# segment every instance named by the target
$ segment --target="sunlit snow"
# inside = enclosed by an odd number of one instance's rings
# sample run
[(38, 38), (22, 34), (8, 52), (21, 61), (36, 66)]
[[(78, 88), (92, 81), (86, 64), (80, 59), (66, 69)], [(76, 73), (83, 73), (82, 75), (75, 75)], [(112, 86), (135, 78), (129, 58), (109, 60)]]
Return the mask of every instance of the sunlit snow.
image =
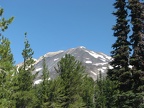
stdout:
[(34, 83), (34, 84), (38, 84), (42, 82), (42, 79), (38, 79), (40, 80), (36, 80)]
[(56, 59), (53, 60), (55, 61), (60, 60), (58, 59), (60, 58), (56, 58)]
[(54, 52), (49, 52), (43, 56), (42, 56), (33, 64), (37, 64), (39, 62), (45, 57), (53, 56), (63, 52), (65, 51), (61, 50), (60, 51)]
[(110, 60), (113, 58), (103, 53), (99, 53), (102, 55), (106, 58)]
[[(37, 79), (39, 80), (34, 81), (34, 85), (37, 84), (41, 83), (43, 80), (41, 79)], [(51, 78), (48, 78), (48, 80), (51, 80)]]
[(89, 59), (91, 58), (84, 58), (88, 60)]
[(85, 49), (85, 47), (83, 46), (81, 46), (79, 47)]
[(97, 75), (95, 72), (91, 71), (90, 71), (92, 74)]
[(109, 69), (113, 69), (113, 67), (109, 65)]
[(87, 61), (84, 63), (92, 63), (92, 61)]
[(128, 66), (131, 70), (133, 66), (131, 65)]
[(107, 67), (102, 67), (102, 69), (107, 69)]
[(108, 64), (107, 62), (105, 63), (97, 63), (92, 65), (96, 65), (96, 66)]
[(101, 58), (104, 62), (105, 59), (102, 55), (98, 54), (93, 51), (89, 51), (85, 50), (87, 52), (92, 56), (96, 58)]
[(35, 71), (39, 71), (43, 69), (42, 68), (39, 68), (35, 69)]

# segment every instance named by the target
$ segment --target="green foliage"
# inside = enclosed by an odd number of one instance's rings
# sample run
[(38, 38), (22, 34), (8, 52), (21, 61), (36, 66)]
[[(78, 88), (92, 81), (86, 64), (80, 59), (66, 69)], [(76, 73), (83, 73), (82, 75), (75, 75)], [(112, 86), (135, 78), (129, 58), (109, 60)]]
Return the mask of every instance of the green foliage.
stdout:
[(13, 18), (13, 17), (7, 20), (6, 21), (3, 17), (2, 19), (2, 15), (4, 11), (1, 7), (0, 10), (0, 18), (1, 16), (0, 23), (0, 32), (1, 30), (0, 35), (0, 107), (3, 108), (9, 108), (9, 107), (13, 108), (14, 106), (14, 102), (11, 98), (12, 92), (13, 94), (12, 90), (12, 86), (11, 83), (13, 76), (14, 71), (15, 71), (13, 58), (13, 54), (11, 52), (10, 43), (9, 39), (3, 36), (2, 33), (3, 31), (4, 33), (4, 30), (8, 28), (8, 25), (12, 22)]
[(49, 105), (49, 100), (50, 88), (50, 84), (49, 77), (50, 79), (49, 74), (49, 72), (47, 67), (46, 64), (45, 58), (43, 58), (43, 66), (42, 77), (42, 81), (37, 87), (38, 91), (37, 92), (37, 96), (40, 101), (39, 102), (40, 106), (39, 107), (43, 108), (47, 108), (51, 105)]
[[(36, 108), (62, 108), (61, 104), (61, 100), (63, 89), (63, 87), (61, 85), (61, 80), (59, 77), (53, 80), (48, 80), (48, 84), (47, 85), (43, 85), (43, 82), (39, 83), (41, 84), (35, 85), (35, 93), (38, 99), (39, 100), (37, 105)], [(44, 91), (44, 88), (48, 88), (46, 89)]]
[(32, 71), (34, 71), (34, 65), (33, 67), (34, 61), (32, 57), (32, 56), (34, 53), (30, 47), (30, 45), (26, 37), (26, 34), (25, 36), (25, 43), (24, 41), (25, 46), (23, 51), (22, 54), (24, 61), (22, 66), (20, 67), (19, 68), (19, 77), (18, 79), (20, 83), (21, 81), (21, 85), (19, 85), (19, 88), (22, 90), (30, 90), (32, 87), (34, 76), (33, 74), (32, 76)]
[[(24, 59), (22, 66), (18, 67), (18, 72), (16, 72), (16, 68), (14, 65), (13, 55), (11, 52), (10, 43), (9, 39), (3, 36), (2, 33), (8, 28), (9, 24), (13, 21), (14, 17), (7, 19), (3, 18), (3, 14), (4, 10), (0, 7), (0, 108), (143, 108), (144, 106), (144, 42), (144, 4), (139, 1), (141, 0), (128, 0), (128, 2), (125, 0), (116, 0), (113, 6), (117, 10), (112, 14), (117, 17), (116, 23), (112, 29), (114, 30), (114, 37), (116, 37), (116, 42), (112, 45), (113, 51), (111, 51), (111, 55), (114, 59), (109, 64), (114, 68), (108, 70), (108, 74), (107, 78), (104, 78), (101, 73), (96, 82), (95, 82), (85, 74), (85, 69), (80, 62), (76, 60), (74, 56), (67, 54), (59, 62), (56, 69), (60, 76), (55, 79), (51, 80), (48, 79), (50, 78), (48, 68), (47, 69), (45, 58), (43, 60), (42, 83), (34, 86), (33, 82), (37, 74), (37, 73), (33, 75), (32, 73), (34, 70), (34, 61), (32, 57), (34, 53), (30, 46), (29, 42), (27, 39), (27, 33), (25, 33), (25, 40), (24, 44), (25, 46), (22, 55)], [(128, 41), (128, 34), (130, 30), (127, 18), (128, 16), (127, 7), (130, 11), (131, 22), (132, 28), (132, 34), (130, 37), (130, 41)], [(128, 68), (131, 64), (132, 69)], [(129, 54), (132, 52), (132, 55)]]
[[(60, 75), (62, 87), (63, 87), (63, 91), (62, 96), (60, 100), (61, 100), (61, 103), (62, 107), (66, 108), (70, 108), (72, 105), (77, 104), (78, 104), (80, 108), (81, 107), (84, 105), (83, 102), (84, 101), (81, 101), (80, 93), (82, 89), (82, 83), (83, 75), (85, 71), (85, 70), (81, 63), (75, 59), (75, 57), (68, 54), (66, 54), (64, 59), (63, 57), (58, 64), (58, 68), (56, 70)], [(76, 101), (80, 101), (80, 103), (76, 103)]]
[(95, 94), (94, 98), (95, 102), (95, 108), (117, 108), (117, 103), (116, 105), (117, 97), (116, 99), (118, 92), (119, 94), (119, 90), (115, 89), (117, 88), (117, 83), (115, 83), (112, 81), (103, 77), (101, 74), (101, 71), (100, 74), (96, 82), (95, 83)]
[(3, 70), (7, 70), (8, 71), (13, 70), (11, 69), (15, 66), (13, 65), (14, 63), (13, 58), (13, 54), (11, 53), (10, 42), (8, 39), (3, 36), (1, 36), (0, 39), (0, 68)]
[[(143, 54), (144, 48), (144, 43), (143, 39), (144, 33), (144, 23), (143, 21), (144, 17), (143, 15), (144, 11), (144, 7), (142, 3), (140, 3), (140, 0), (129, 0), (127, 5), (125, 0), (115, 0), (117, 1), (114, 3), (114, 7), (118, 10), (117, 11), (113, 13), (117, 18), (117, 20), (116, 24), (113, 28), (114, 32), (114, 36), (118, 38), (117, 39), (116, 41), (112, 46), (114, 50), (111, 52), (113, 59), (114, 60), (110, 63), (113, 68), (113, 69), (108, 70), (108, 78), (112, 81), (118, 85), (116, 89), (120, 91), (119, 92), (116, 96), (117, 96), (117, 99), (116, 104), (121, 108), (128, 108), (126, 107), (133, 108), (140, 108), (142, 107), (144, 103), (143, 99), (144, 95), (143, 96), (144, 88), (144, 73), (143, 75), (144, 69), (144, 62), (143, 64), (144, 58), (144, 52)], [(127, 18), (128, 13), (127, 12), (127, 7), (130, 11), (130, 13), (132, 28), (132, 34), (130, 37), (130, 42), (127, 41), (127, 36), (129, 32), (129, 28)], [(133, 54), (130, 57), (129, 51), (132, 51)], [(127, 66), (131, 65), (133, 69), (131, 69)], [(129, 48), (130, 45), (132, 45), (132, 49)]]
[[(126, 18), (127, 18), (127, 12), (125, 8), (126, 8), (126, 4), (125, 0), (116, 0), (115, 4), (114, 2), (114, 7), (117, 9), (116, 12), (113, 12), (113, 16), (114, 14), (117, 18), (116, 20), (116, 24), (113, 28), (114, 32), (114, 36), (118, 39), (116, 41), (112, 46), (114, 50), (111, 53), (114, 60), (111, 62), (110, 63), (112, 67), (113, 65), (113, 69), (109, 70), (107, 74), (108, 74), (108, 76), (111, 80), (115, 80), (119, 81), (119, 76), (125, 73), (125, 71), (128, 71), (129, 70), (128, 65), (129, 67), (129, 53), (130, 49), (129, 47), (130, 43), (127, 40), (128, 34), (130, 30), (129, 31), (129, 27), (128, 22)], [(129, 80), (130, 77), (130, 73), (128, 77)], [(118, 70), (123, 69), (120, 71)]]
[(25, 43), (24, 41), (25, 46), (23, 51), (22, 53), (24, 60), (23, 65), (19, 67), (18, 72), (15, 76), (14, 88), (15, 94), (14, 92), (13, 97), (16, 101), (16, 108), (25, 108), (30, 107), (35, 104), (36, 101), (35, 98), (33, 87), (33, 81), (35, 77), (35, 75), (32, 75), (32, 73), (34, 70), (34, 65), (33, 67), (34, 60), (32, 58), (33, 53), (34, 53), (30, 47), (30, 45), (25, 35)]
[(48, 69), (46, 65), (45, 58), (43, 60), (43, 69), (42, 74), (43, 72), (42, 77), (42, 83), (40, 84), (41, 86), (42, 91), (40, 92), (42, 92), (41, 95), (41, 104), (44, 108), (48, 107), (48, 103), (49, 93), (50, 92), (49, 89), (49, 81), (50, 83), (49, 78), (49, 73)]
[[(0, 35), (0, 68), (3, 70), (8, 71), (12, 70), (14, 62), (13, 59), (13, 54), (11, 53), (10, 42), (7, 37), (2, 36), (1, 32)], [(5, 31), (3, 29), (6, 27), (4, 26), (8, 26), (13, 20), (12, 19), (14, 18), (11, 18), (7, 20), (6, 21), (3, 17), (3, 19), (0, 19), (0, 31)], [(0, 16), (2, 16), (4, 10), (1, 8), (0, 9)], [(4, 23), (6, 24), (3, 24)]]
[(0, 8), (0, 27), (1, 31), (5, 31), (8, 27), (9, 24), (12, 23), (12, 22), (14, 18), (15, 17), (12, 17), (7, 20), (6, 19), (2, 17), (4, 10), (3, 8)]
[(140, 0), (131, 0), (133, 1), (129, 1), (129, 5), (128, 8), (130, 9), (131, 13), (130, 12), (132, 28), (133, 32), (131, 36), (130, 37), (130, 41), (132, 46), (133, 52), (133, 53), (130, 59), (130, 65), (134, 66), (133, 67), (131, 71), (132, 72), (133, 84), (132, 89), (135, 95), (134, 102), (134, 107), (137, 106), (135, 107), (142, 108), (140, 107), (144, 106), (144, 75), (144, 44), (143, 37), (144, 39), (144, 24), (143, 20), (144, 16), (143, 17), (144, 8), (144, 4), (140, 3)]
[(82, 91), (81, 89), (80, 95), (82, 98), (85, 104), (85, 108), (94, 108), (94, 100), (93, 102), (94, 98), (94, 88), (95, 84), (94, 80), (86, 75), (83, 79), (82, 82)]
[(34, 68), (32, 64), (34, 63), (34, 61), (32, 57), (32, 56), (34, 53), (32, 49), (31, 50), (30, 45), (28, 41), (26, 36), (27, 34), (26, 32), (25, 35), (25, 43), (24, 41), (25, 46), (24, 51), (23, 49), (22, 55), (24, 59), (23, 70), (32, 71), (34, 70)]
[(62, 81), (60, 77), (58, 77), (54, 80), (50, 81), (50, 88), (49, 99), (49, 103), (50, 107), (48, 108), (63, 108), (63, 99), (64, 93), (63, 95), (64, 90), (63, 92), (64, 88), (63, 84), (62, 86)]
[(130, 51), (131, 51), (130, 47), (129, 47), (131, 43), (129, 42), (127, 38), (128, 38), (128, 34), (130, 30), (128, 23), (127, 17), (128, 15), (127, 11), (127, 7), (126, 0), (116, 0), (114, 4), (115, 9), (117, 9), (116, 12), (113, 12), (113, 15), (117, 17), (116, 22), (116, 24), (113, 28), (114, 32), (114, 35), (117, 39), (115, 43), (112, 46), (114, 50), (111, 52), (113, 59), (114, 60), (110, 62), (110, 64), (113, 68), (114, 69), (109, 69), (107, 74), (108, 74), (107, 78), (114, 82), (113, 83), (117, 85), (116, 88), (119, 91), (117, 95), (115, 95), (116, 99), (115, 104), (117, 104), (120, 108), (123, 107), (125, 108), (126, 105), (132, 105), (132, 103), (131, 103), (133, 99), (133, 95), (131, 91), (133, 85), (132, 72), (131, 72), (129, 67)]

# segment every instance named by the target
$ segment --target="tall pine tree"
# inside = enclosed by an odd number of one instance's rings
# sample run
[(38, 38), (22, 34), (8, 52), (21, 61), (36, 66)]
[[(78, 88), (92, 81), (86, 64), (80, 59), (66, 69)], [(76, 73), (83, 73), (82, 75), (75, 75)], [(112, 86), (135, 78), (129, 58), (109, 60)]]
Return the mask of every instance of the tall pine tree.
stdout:
[(114, 36), (117, 38), (115, 43), (112, 46), (114, 50), (110, 53), (113, 55), (111, 55), (113, 59), (111, 63), (110, 61), (110, 65), (114, 68), (113, 69), (109, 69), (108, 73), (108, 78), (116, 83), (117, 83), (117, 88), (119, 91), (120, 92), (118, 96), (117, 94), (117, 106), (121, 107), (125, 107), (130, 105), (131, 103), (128, 102), (131, 96), (131, 90), (130, 92), (132, 85), (132, 79), (131, 72), (129, 68), (129, 58), (130, 50), (129, 46), (130, 44), (127, 39), (128, 38), (128, 34), (130, 30), (129, 27), (127, 17), (128, 15), (126, 7), (126, 0), (116, 0), (116, 2), (114, 4), (115, 9), (117, 9), (116, 12), (113, 12), (113, 15), (117, 17), (116, 21), (116, 25), (113, 28), (114, 32)]
[(35, 75), (32, 75), (33, 70), (34, 72), (34, 67), (33, 65), (34, 61), (32, 57), (34, 53), (32, 49), (31, 50), (29, 42), (26, 37), (27, 34), (25, 32), (25, 43), (24, 41), (25, 46), (23, 51), (22, 54), (24, 61), (22, 66), (18, 68), (19, 72), (15, 75), (16, 78), (14, 86), (15, 86), (15, 94), (14, 92), (13, 97), (16, 101), (16, 108), (24, 108), (31, 107), (35, 104), (32, 104), (35, 102), (35, 98), (34, 93), (32, 88), (33, 86), (33, 81), (35, 77)]
[(3, 36), (2, 33), (3, 32), (7, 29), (9, 25), (13, 20), (14, 18), (12, 17), (7, 20), (4, 18), (3, 17), (3, 13), (4, 11), (1, 7), (0, 9), (0, 107), (4, 108), (5, 107), (13, 107), (13, 100), (11, 100), (12, 89), (11, 84), (12, 77), (14, 70), (14, 65), (13, 54), (11, 52), (10, 43), (9, 39)]
[(85, 108), (94, 108), (94, 84), (95, 84), (93, 79), (87, 75), (83, 78), (82, 83), (82, 89), (80, 95), (82, 98), (85, 104)]
[(71, 54), (66, 54), (64, 58), (62, 58), (58, 64), (58, 68), (56, 70), (60, 75), (61, 81), (62, 79), (61, 83), (63, 87), (63, 91), (60, 99), (61, 101), (61, 107), (64, 108), (80, 108), (84, 106), (84, 103), (82, 97), (80, 95), (81, 90), (82, 86), (81, 87), (82, 83), (83, 74), (85, 70), (81, 63), (74, 58), (76, 57), (69, 55)]
[(134, 83), (133, 84), (133, 89), (132, 87), (134, 94), (135, 92), (135, 99), (133, 103), (133, 106), (139, 108), (144, 107), (144, 29), (143, 14), (144, 10), (143, 5), (144, 4), (140, 3), (140, 0), (129, 0), (129, 4), (128, 8), (129, 8), (131, 12), (130, 16), (131, 18), (132, 30), (133, 32), (131, 36), (130, 35), (130, 40), (132, 47), (133, 53), (130, 59), (130, 63), (132, 66), (132, 74)]
[(108, 79), (103, 76), (102, 75), (101, 71), (100, 74), (98, 76), (97, 80), (95, 82), (95, 91), (94, 100), (95, 108), (113, 108), (117, 107), (116, 102), (117, 100), (115, 95), (117, 95), (119, 91), (119, 90), (116, 89), (117, 87), (114, 82)]
[(51, 106), (49, 101), (50, 101), (49, 97), (50, 99), (49, 95), (51, 91), (50, 90), (50, 82), (49, 77), (50, 79), (49, 74), (49, 72), (47, 67), (45, 58), (43, 56), (43, 65), (42, 78), (42, 82), (38, 85), (37, 86), (38, 91), (37, 95), (39, 102), (40, 100), (39, 107), (44, 108), (49, 108)]

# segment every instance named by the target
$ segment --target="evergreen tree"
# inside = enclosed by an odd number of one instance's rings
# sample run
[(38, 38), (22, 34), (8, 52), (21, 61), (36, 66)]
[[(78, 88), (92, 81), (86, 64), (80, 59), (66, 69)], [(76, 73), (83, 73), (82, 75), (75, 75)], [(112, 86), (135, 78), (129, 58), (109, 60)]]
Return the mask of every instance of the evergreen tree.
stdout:
[[(0, 47), (0, 83), (1, 81), (0, 87), (1, 85), (0, 89), (1, 99), (3, 99), (5, 100), (5, 103), (7, 105), (12, 107), (11, 104), (14, 104), (13, 99), (12, 101), (11, 96), (13, 92), (12, 93), (13, 89), (12, 85), (13, 77), (15, 76), (13, 76), (16, 70), (15, 69), (13, 58), (13, 56), (11, 52), (10, 45), (10, 41), (6, 38), (3, 36), (1, 36), (0, 42), (1, 40)], [(1, 100), (0, 102), (0, 103), (4, 101)], [(1, 103), (3, 104), (4, 104), (4, 103)]]
[(84, 106), (84, 103), (82, 97), (81, 98), (80, 93), (82, 89), (81, 89), (83, 74), (85, 70), (81, 63), (75, 59), (75, 57), (68, 54), (66, 54), (64, 59), (63, 57), (58, 64), (58, 68), (55, 70), (60, 74), (61, 82), (63, 89), (60, 100), (61, 102), (61, 107), (64, 108), (73, 108), (75, 107), (80, 108)]
[[(129, 32), (129, 27), (127, 19), (126, 21), (127, 16), (127, 12), (125, 8), (126, 8), (126, 4), (125, 0), (116, 0), (115, 4), (114, 2), (114, 7), (118, 10), (112, 14), (117, 17), (117, 21), (116, 24), (113, 28), (114, 32), (114, 36), (118, 39), (116, 41), (112, 46), (114, 50), (111, 52), (113, 59), (111, 63), (110, 61), (110, 65), (114, 68), (107, 72), (109, 78), (112, 80), (115, 80), (120, 82), (121, 84), (119, 88), (122, 90), (127, 89), (129, 89), (131, 88), (127, 86), (127, 88), (123, 88), (124, 86), (129, 85), (128, 81), (126, 80), (129, 80), (130, 74), (128, 71), (129, 71), (129, 48), (130, 50), (129, 45), (129, 41), (128, 43), (127, 38), (129, 36), (127, 36)], [(120, 78), (125, 77), (127, 76), (127, 78), (123, 79)], [(126, 91), (128, 90), (124, 90)]]
[[(9, 24), (11, 24), (14, 18), (15, 17), (12, 17), (7, 20), (4, 18), (3, 17), (4, 9), (0, 7), (0, 31), (4, 32), (8, 27)], [(1, 36), (1, 32), (0, 34)]]
[(116, 2), (114, 4), (115, 9), (117, 9), (117, 11), (112, 13), (117, 17), (116, 24), (113, 28), (114, 32), (114, 36), (118, 39), (116, 41), (112, 46), (114, 50), (110, 53), (113, 55), (111, 55), (113, 59), (110, 63), (110, 64), (113, 68), (114, 69), (109, 69), (107, 75), (108, 73), (108, 77), (110, 80), (115, 82), (119, 91), (119, 95), (117, 95), (117, 106), (121, 107), (125, 107), (131, 105), (130, 99), (131, 95), (130, 91), (132, 86), (132, 77), (131, 72), (129, 68), (129, 58), (130, 50), (129, 46), (130, 44), (127, 39), (128, 38), (129, 28), (127, 17), (128, 15), (126, 7), (126, 0), (116, 0)]
[(130, 37), (130, 41), (132, 46), (133, 53), (130, 59), (130, 65), (132, 65), (132, 73), (134, 84), (133, 82), (133, 87), (132, 89), (135, 94), (135, 98), (133, 103), (133, 107), (135, 107), (139, 108), (144, 107), (144, 30), (143, 13), (144, 12), (143, 5), (144, 4), (140, 3), (140, 0), (129, 0), (129, 4), (128, 8), (129, 8), (131, 12), (130, 17), (131, 15), (131, 21), (133, 33), (132, 34)]
[[(36, 107), (37, 108), (63, 108), (61, 104), (62, 100), (61, 99), (63, 95), (62, 92), (63, 94), (63, 88), (62, 86), (60, 77), (55, 78), (57, 79), (49, 80), (49, 81), (48, 85), (45, 85), (45, 87), (43, 86), (42, 82), (39, 84), (35, 85), (35, 93), (39, 101)], [(47, 88), (47, 91), (46, 89), (44, 93), (43, 87), (44, 88)]]
[(94, 108), (94, 87), (95, 83), (93, 79), (87, 75), (83, 78), (82, 86), (82, 90), (80, 95), (82, 98), (85, 104), (85, 108)]
[(24, 60), (23, 64), (20, 68), (19, 66), (19, 72), (15, 75), (16, 79), (14, 84), (15, 88), (15, 94), (14, 92), (13, 97), (16, 101), (16, 108), (23, 108), (32, 107), (33, 103), (36, 101), (35, 98), (34, 93), (32, 88), (33, 86), (33, 81), (35, 77), (35, 75), (32, 75), (33, 70), (34, 72), (34, 67), (33, 65), (34, 61), (32, 57), (34, 53), (32, 49), (31, 50), (30, 45), (26, 37), (26, 32), (25, 34), (25, 43), (24, 41), (25, 46), (23, 51), (22, 53)]
[(36, 91), (35, 95), (36, 94), (39, 101), (38, 106), (37, 104), (36, 108), (62, 108), (61, 103), (61, 101), (62, 103), (61, 98), (63, 95), (62, 93), (64, 89), (63, 88), (61, 81), (62, 81), (60, 77), (58, 77), (52, 80), (52, 79), (50, 80), (49, 72), (47, 67), (46, 64), (45, 58), (43, 58), (43, 65), (42, 78), (42, 82), (40, 84), (36, 85), (35, 86)]
[(55, 79), (50, 81), (50, 85), (49, 89), (50, 87), (49, 94), (49, 99), (50, 107), (48, 108), (63, 108), (63, 103), (64, 91), (64, 87), (62, 81), (63, 80), (59, 77), (58, 77)]
[(104, 93), (104, 89), (105, 85), (104, 84), (104, 80), (103, 80), (101, 72), (100, 73), (100, 74), (96, 81), (95, 90), (95, 104), (96, 102), (95, 108), (106, 108), (106, 97)]
[(40, 106), (38, 107), (45, 108), (49, 108), (50, 104), (49, 101), (50, 87), (50, 78), (49, 80), (50, 76), (49, 78), (49, 73), (46, 63), (45, 58), (43, 58), (43, 66), (42, 77), (42, 81), (38, 86), (38, 99), (40, 100), (40, 104), (39, 102)]
[(14, 65), (13, 54), (11, 53), (10, 42), (11, 41), (7, 40), (9, 39), (3, 36), (1, 36), (0, 39), (0, 69), (2, 70), (9, 71), (13, 69)]
[(3, 32), (7, 29), (9, 24), (13, 21), (13, 17), (12, 17), (7, 20), (2, 16), (4, 11), (1, 7), (0, 9), (0, 106), (1, 108), (8, 107), (13, 107), (13, 100), (11, 100), (12, 89), (11, 84), (12, 77), (14, 70), (14, 65), (13, 54), (11, 53), (10, 42), (7, 38), (2, 35), (2, 31)]
[(117, 93), (118, 95), (119, 90), (116, 89), (117, 87), (114, 82), (102, 76), (101, 71), (95, 83), (95, 94), (94, 98), (95, 108), (117, 108), (118, 106), (116, 104), (116, 99), (117, 101), (116, 97)]
[(50, 76), (49, 78), (49, 73), (48, 69), (46, 65), (45, 58), (43, 60), (43, 70), (42, 74), (43, 72), (42, 79), (43, 80), (41, 84), (42, 94), (41, 95), (42, 97), (41, 102), (42, 100), (42, 105), (43, 107), (41, 108), (47, 108), (49, 104), (48, 102), (49, 96), (49, 83), (50, 81), (49, 80)]

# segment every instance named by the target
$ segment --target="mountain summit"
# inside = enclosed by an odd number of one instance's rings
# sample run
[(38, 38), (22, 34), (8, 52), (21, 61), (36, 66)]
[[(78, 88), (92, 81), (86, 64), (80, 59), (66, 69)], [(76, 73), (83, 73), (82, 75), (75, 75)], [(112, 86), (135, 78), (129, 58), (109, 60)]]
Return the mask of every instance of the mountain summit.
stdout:
[(47, 65), (50, 72), (50, 78), (54, 78), (58, 75), (54, 68), (55, 67), (57, 67), (57, 63), (61, 60), (61, 58), (65, 56), (65, 54), (70, 54), (74, 56), (77, 60), (81, 61), (84, 66), (86, 67), (86, 71), (90, 77), (92, 77), (95, 81), (97, 78), (97, 74), (98, 76), (99, 72), (102, 72), (103, 75), (107, 74), (106, 73), (107, 68), (112, 68), (109, 66), (109, 62), (110, 62), (112, 58), (109, 56), (105, 54), (100, 52), (96, 52), (89, 50), (86, 48), (82, 46), (80, 46), (80, 47), (68, 49), (69, 50), (63, 51), (63, 50), (55, 52), (50, 52), (46, 54), (43, 56), (42, 56), (38, 59), (36, 61), (34, 65), (35, 67), (35, 71), (33, 72), (38, 72), (39, 70), (39, 73), (37, 79), (37, 80), (40, 79), (40, 78), (42, 74), (42, 65), (43, 61), (42, 59), (44, 56), (46, 61), (46, 65)]

